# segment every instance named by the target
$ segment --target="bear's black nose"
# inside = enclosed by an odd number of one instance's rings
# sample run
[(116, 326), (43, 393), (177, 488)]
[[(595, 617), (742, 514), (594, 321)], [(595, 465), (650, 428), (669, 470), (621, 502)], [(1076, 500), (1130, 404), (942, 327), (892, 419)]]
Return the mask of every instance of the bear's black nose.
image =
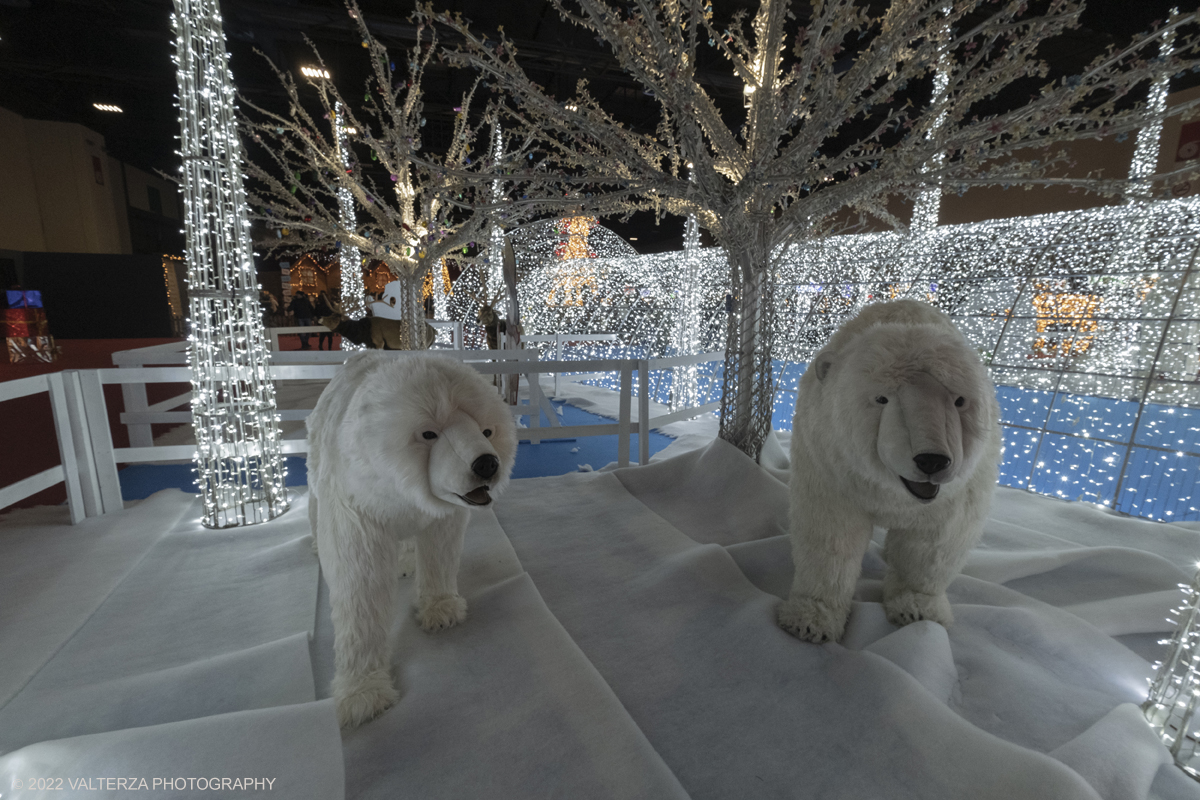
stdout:
[(944, 455), (933, 453), (924, 453), (914, 456), (913, 460), (921, 471), (927, 474), (931, 475), (944, 469), (951, 463), (951, 458)]
[(491, 478), (498, 470), (499, 462), (497, 456), (490, 454), (486, 454), (479, 457), (473, 462), (472, 467), (473, 472), (482, 478), (487, 479)]

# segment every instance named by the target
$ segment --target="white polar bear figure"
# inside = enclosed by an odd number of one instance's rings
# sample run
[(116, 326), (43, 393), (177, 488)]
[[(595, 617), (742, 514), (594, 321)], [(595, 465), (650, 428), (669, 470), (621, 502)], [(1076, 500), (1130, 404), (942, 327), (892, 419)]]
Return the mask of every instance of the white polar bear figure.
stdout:
[(789, 597), (776, 610), (781, 628), (813, 643), (839, 639), (844, 631), (863, 556), (875, 525), (888, 529), (884, 551), (887, 566), (883, 588), (885, 615), (896, 626), (924, 619), (948, 625), (954, 620), (945, 591), (978, 538), (996, 485), (1002, 441), (996, 392), (982, 361), (945, 314), (922, 302), (904, 300), (869, 305), (841, 328), (813, 358), (799, 385), (791, 446), (790, 527), (795, 574)]
[(399, 698), (391, 677), (388, 639), (395, 616), (401, 576), (411, 570), (406, 539), (416, 540), (417, 620), (430, 633), (464, 621), (467, 603), (457, 592), (457, 571), (471, 508), (489, 505), (508, 482), (517, 449), (517, 433), (510, 410), (491, 385), (468, 365), (428, 354), (354, 354), (325, 389), (307, 422), (309, 513), (322, 570), (330, 591), (334, 632), (335, 675), (331, 686), (341, 726), (354, 727), (386, 710)]

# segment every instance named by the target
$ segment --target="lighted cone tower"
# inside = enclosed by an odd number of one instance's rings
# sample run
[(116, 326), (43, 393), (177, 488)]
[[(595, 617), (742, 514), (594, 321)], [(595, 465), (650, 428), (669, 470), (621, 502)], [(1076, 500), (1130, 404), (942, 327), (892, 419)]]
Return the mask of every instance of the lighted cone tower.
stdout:
[(1173, 756), (1176, 764), (1194, 778), (1200, 779), (1200, 755), (1197, 751), (1197, 730), (1193, 718), (1200, 696), (1200, 585), (1200, 570), (1189, 585), (1179, 584), (1184, 592), (1184, 603), (1171, 614), (1178, 616), (1176, 629), (1171, 639), (1161, 642), (1170, 646), (1167, 656), (1157, 667), (1157, 674), (1151, 682), (1148, 698), (1142, 707), (1147, 719), (1159, 734)]
[(220, 529), (266, 521), (288, 510), (274, 389), (260, 312), (241, 172), (233, 89), (218, 0), (175, 0), (174, 28), (181, 132), (182, 179), (189, 297), (189, 362), (193, 386), (192, 413), (197, 447), (195, 461), (203, 503), (203, 524)]

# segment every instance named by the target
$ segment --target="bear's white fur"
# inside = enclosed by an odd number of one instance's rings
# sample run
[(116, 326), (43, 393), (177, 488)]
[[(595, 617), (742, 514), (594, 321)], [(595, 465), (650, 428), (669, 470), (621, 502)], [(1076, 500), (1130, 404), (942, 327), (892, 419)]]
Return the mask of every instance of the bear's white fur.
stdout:
[(924, 619), (947, 625), (954, 620), (945, 592), (980, 533), (996, 485), (1002, 440), (995, 389), (981, 360), (945, 314), (922, 302), (902, 300), (870, 305), (843, 326), (813, 358), (800, 382), (791, 443), (790, 522), (795, 575), (789, 596), (777, 609), (778, 624), (793, 635), (816, 642), (839, 639), (844, 631), (863, 556), (875, 526), (886, 527), (884, 605), (888, 619), (898, 626)]
[(517, 434), (511, 412), (494, 388), (473, 369), (456, 361), (425, 354), (396, 355), (375, 352), (353, 355), (323, 392), (307, 422), (309, 451), (307, 459), (310, 519), (325, 581), (329, 585), (334, 629), (335, 676), (331, 685), (341, 726), (354, 727), (378, 715), (399, 698), (391, 677), (388, 639), (394, 619), (401, 575), (412, 572), (410, 539), (415, 540), (417, 587), (416, 619), (425, 631), (442, 630), (465, 620), (466, 602), (457, 592), (457, 570), (471, 507), (488, 504), (507, 484), (517, 449)]

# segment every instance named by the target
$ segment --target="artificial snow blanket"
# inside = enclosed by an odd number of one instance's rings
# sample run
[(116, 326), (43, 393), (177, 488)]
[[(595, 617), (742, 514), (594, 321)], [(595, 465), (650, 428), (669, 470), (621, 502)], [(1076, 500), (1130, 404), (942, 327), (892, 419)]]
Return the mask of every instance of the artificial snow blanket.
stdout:
[[(9, 697), (0, 711), (0, 791), (7, 797), (104, 797), (104, 791), (11, 791), (12, 781), (28, 777), (211, 776), (275, 777), (278, 797), (351, 798), (1005, 798), (1200, 798), (1200, 787), (1176, 769), (1137, 711), (1167, 616), (1200, 551), (1196, 528), (1120, 518), (1099, 509), (1000, 489), (978, 545), (947, 592), (956, 620), (948, 629), (927, 620), (896, 629), (882, 611), (882, 532), (868, 548), (842, 642), (817, 645), (797, 640), (776, 627), (772, 611), (791, 586), (785, 452), (776, 442), (761, 467), (721, 441), (644, 467), (514, 481), (498, 503), (472, 514), (457, 584), (472, 613), (462, 624), (430, 636), (409, 612), (417, 596), (413, 580), (403, 581), (390, 641), (399, 701), (379, 717), (339, 736), (328, 691), (334, 671), (329, 599), (308, 544), (305, 494), (293, 497), (293, 511), (264, 525), (228, 532), (199, 529), (194, 502), (173, 491), (99, 523), (127, 529), (90, 529), (114, 548), (104, 564), (91, 543), (31, 517), (0, 516), (0, 683)], [(56, 581), (58, 596), (8, 591), (37, 538), (45, 552), (37, 563), (80, 578), (81, 596), (69, 602), (70, 584)], [(8, 658), (37, 624), (37, 657)], [(139, 532), (141, 508), (164, 521), (160, 537)], [(71, 562), (73, 548), (98, 564), (95, 576)], [(182, 797), (189, 793), (150, 791), (126, 797)]]

